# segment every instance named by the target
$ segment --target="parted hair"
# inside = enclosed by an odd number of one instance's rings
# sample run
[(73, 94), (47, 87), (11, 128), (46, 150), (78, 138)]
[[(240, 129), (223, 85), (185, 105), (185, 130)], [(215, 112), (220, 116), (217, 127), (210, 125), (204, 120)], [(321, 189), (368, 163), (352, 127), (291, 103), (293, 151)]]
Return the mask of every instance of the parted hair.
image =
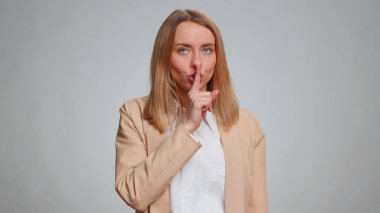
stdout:
[(150, 68), (150, 85), (151, 83), (150, 93), (144, 109), (144, 117), (156, 128), (162, 133), (168, 128), (169, 116), (176, 112), (176, 101), (178, 104), (177, 88), (176, 84), (171, 74), (170, 58), (173, 46), (175, 34), (178, 25), (182, 22), (187, 21), (195, 23), (208, 28), (212, 33), (215, 39), (216, 62), (213, 76), (207, 84), (207, 90), (211, 91), (215, 89), (219, 89), (219, 94), (213, 102), (213, 111), (216, 117), (219, 126), (227, 130), (236, 123), (239, 117), (239, 106), (233, 88), (228, 68), (223, 42), (219, 29), (211, 18), (197, 10), (192, 10), (187, 9), (183, 10), (176, 10), (170, 14), (162, 24), (157, 34), (152, 52)]

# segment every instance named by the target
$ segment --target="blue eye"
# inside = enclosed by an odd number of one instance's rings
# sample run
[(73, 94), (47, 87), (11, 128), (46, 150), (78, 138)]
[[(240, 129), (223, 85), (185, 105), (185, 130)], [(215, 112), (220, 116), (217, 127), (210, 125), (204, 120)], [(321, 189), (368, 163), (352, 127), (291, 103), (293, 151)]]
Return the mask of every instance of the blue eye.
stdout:
[(185, 48), (180, 48), (178, 51), (179, 54), (187, 54), (190, 52)]
[(213, 49), (211, 48), (204, 48), (203, 51), (204, 53), (209, 54), (213, 52)]

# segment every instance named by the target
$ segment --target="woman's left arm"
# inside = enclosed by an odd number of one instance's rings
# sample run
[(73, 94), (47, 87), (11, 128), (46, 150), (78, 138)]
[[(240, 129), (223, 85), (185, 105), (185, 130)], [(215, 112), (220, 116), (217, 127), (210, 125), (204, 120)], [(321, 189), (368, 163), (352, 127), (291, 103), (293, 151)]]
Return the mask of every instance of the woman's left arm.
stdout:
[(247, 213), (268, 213), (268, 203), (266, 183), (266, 159), (265, 154), (266, 138), (264, 133), (257, 119), (253, 113), (253, 117), (256, 123), (256, 132), (255, 143), (252, 144), (251, 153), (253, 153), (253, 156), (251, 164), (253, 168), (252, 169), (252, 176), (251, 197), (250, 195), (247, 211)]

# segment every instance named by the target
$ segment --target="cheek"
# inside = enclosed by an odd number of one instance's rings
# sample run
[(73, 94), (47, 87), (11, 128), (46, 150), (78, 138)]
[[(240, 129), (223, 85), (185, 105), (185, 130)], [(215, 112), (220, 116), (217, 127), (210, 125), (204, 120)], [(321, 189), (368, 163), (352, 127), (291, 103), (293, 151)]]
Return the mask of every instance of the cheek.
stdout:
[(185, 74), (186, 72), (187, 60), (184, 59), (179, 57), (172, 57), (170, 62), (173, 72), (175, 72), (179, 74)]
[(214, 56), (213, 58), (209, 58), (211, 59), (209, 60), (204, 61), (207, 62), (203, 65), (205, 65), (206, 75), (210, 78), (211, 78), (214, 72), (215, 67), (216, 63), (216, 60)]
[(186, 67), (188, 62), (185, 60), (177, 58), (173, 57), (170, 62), (171, 66), (171, 70), (173, 79), (177, 84), (180, 87), (184, 89), (192, 85), (187, 81), (188, 69), (187, 70)]

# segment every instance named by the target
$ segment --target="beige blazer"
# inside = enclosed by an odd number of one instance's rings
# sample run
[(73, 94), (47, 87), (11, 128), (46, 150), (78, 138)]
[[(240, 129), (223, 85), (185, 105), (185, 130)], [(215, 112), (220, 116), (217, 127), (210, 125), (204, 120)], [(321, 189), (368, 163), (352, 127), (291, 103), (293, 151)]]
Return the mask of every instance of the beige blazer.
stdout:
[[(117, 192), (124, 201), (137, 212), (150, 213), (170, 213), (170, 194), (169, 185), (172, 178), (197, 151), (202, 146), (189, 136), (181, 124), (176, 129), (169, 133), (160, 134), (147, 120), (143, 119), (143, 110), (147, 100), (147, 96), (142, 98), (126, 101), (120, 109), (120, 121), (116, 139), (116, 163), (115, 186)], [(238, 122), (226, 132), (220, 127), (221, 140), (223, 147), (225, 159), (225, 213), (268, 213), (266, 182), (265, 136), (255, 115), (241, 109)]]

